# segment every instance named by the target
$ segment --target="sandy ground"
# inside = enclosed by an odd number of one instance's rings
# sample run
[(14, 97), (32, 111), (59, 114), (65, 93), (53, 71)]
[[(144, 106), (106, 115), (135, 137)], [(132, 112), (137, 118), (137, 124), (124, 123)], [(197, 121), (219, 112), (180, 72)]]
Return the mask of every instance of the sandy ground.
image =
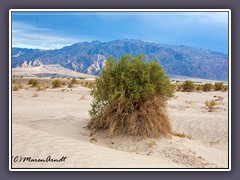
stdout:
[[(150, 138), (144, 139), (125, 137), (108, 138), (103, 132), (98, 132), (95, 136), (89, 137), (90, 132), (85, 127), (90, 118), (88, 112), (92, 98), (90, 95), (90, 89), (79, 86), (71, 89), (66, 87), (37, 91), (28, 85), (24, 85), (24, 88), (17, 91), (12, 91), (12, 167), (17, 168), (123, 168), (228, 168), (228, 96), (227, 92), (202, 92), (198, 93), (176, 92), (175, 97), (170, 100), (167, 105), (168, 113), (172, 123), (174, 131), (187, 135), (190, 139), (177, 136), (171, 138), (151, 139)], [(217, 109), (209, 113), (205, 106), (205, 100), (217, 99)], [(60, 162), (43, 162), (48, 156)], [(30, 157), (38, 162), (23, 161), (23, 157)], [(66, 157), (64, 161), (58, 159), (63, 159)]]

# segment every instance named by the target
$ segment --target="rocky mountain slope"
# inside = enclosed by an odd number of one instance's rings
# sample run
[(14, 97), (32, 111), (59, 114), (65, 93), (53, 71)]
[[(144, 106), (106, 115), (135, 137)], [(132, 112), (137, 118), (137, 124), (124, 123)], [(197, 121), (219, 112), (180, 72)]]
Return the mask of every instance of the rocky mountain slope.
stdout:
[(109, 56), (116, 58), (120, 58), (122, 54), (131, 54), (135, 56), (140, 54), (144, 54), (148, 60), (157, 58), (168, 74), (172, 75), (176, 75), (207, 79), (224, 80), (228, 80), (228, 55), (220, 53), (202, 49), (187, 47), (186, 46), (168, 45), (146, 41), (129, 39), (125, 39), (123, 40), (116, 40), (109, 42), (94, 41), (77, 43), (60, 49), (54, 50), (24, 49), (26, 48), (12, 48), (12, 67), (34, 67), (42, 65), (58, 64), (63, 67), (73, 70), (77, 72), (85, 73), (94, 75), (98, 75), (105, 66), (106, 61)]

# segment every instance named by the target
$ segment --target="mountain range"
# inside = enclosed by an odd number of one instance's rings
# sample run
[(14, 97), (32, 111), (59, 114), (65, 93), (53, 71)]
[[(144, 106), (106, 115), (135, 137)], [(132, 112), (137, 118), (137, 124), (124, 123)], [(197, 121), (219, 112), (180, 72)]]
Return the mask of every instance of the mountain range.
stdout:
[(57, 64), (63, 67), (77, 72), (86, 73), (92, 75), (98, 75), (105, 66), (107, 58), (111, 56), (117, 59), (121, 57), (124, 54), (130, 54), (136, 56), (140, 54), (144, 54), (148, 60), (157, 58), (165, 70), (169, 75), (175, 75), (206, 79), (223, 80), (228, 80), (228, 55), (221, 53), (199, 48), (194, 48), (181, 45), (168, 45), (147, 41), (131, 39), (124, 39), (120, 40), (116, 40), (109, 42), (94, 41), (90, 42), (82, 42), (67, 46), (60, 49), (49, 50), (18, 48), (12, 48), (12, 68), (33, 67), (47, 65)]

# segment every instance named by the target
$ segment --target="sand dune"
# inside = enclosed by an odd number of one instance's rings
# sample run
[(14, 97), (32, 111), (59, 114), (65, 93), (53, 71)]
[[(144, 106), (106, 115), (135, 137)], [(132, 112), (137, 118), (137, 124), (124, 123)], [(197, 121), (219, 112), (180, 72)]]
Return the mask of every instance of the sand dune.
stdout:
[[(138, 138), (122, 137), (109, 138), (102, 132), (98, 132), (92, 140), (89, 136), (89, 130), (85, 128), (90, 118), (88, 112), (92, 98), (90, 95), (90, 89), (79, 86), (71, 89), (66, 87), (53, 89), (50, 88), (42, 91), (36, 92), (34, 88), (30, 88), (26, 84), (24, 89), (17, 91), (13, 91), (12, 98), (12, 142), (13, 156), (31, 157), (34, 159), (43, 159), (51, 155), (52, 158), (59, 159), (64, 156), (67, 157), (65, 162), (12, 162), (13, 168), (73, 168), (190, 168), (220, 168), (228, 166), (228, 103), (227, 92), (187, 93), (177, 92), (167, 105), (169, 115), (175, 131), (180, 133), (184, 133), (192, 137), (191, 139), (174, 136), (172, 138), (152, 139), (148, 138), (142, 140)], [(204, 102), (209, 99), (218, 98), (219, 95), (224, 98), (219, 102), (215, 112), (208, 112), (205, 108)], [(33, 97), (34, 92), (37, 93), (38, 97)]]
[(55, 64), (57, 65), (44, 65), (33, 67), (35, 66), (30, 67), (12, 68), (12, 74), (15, 76), (34, 77), (54, 77), (52, 76), (61, 77), (78, 77), (87, 78), (96, 77), (96, 76), (83, 73), (80, 73), (66, 68), (59, 66), (61, 65)]

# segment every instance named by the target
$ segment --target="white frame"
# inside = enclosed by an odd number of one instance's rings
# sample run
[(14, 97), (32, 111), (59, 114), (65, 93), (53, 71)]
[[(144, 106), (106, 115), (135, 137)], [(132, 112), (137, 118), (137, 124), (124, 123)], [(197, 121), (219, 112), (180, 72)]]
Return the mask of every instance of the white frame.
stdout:
[[(12, 171), (231, 171), (231, 10), (229, 9), (10, 9), (9, 12), (9, 170)], [(228, 141), (229, 165), (228, 169), (209, 169), (205, 168), (201, 169), (195, 168), (187, 169), (189, 168), (180, 169), (176, 168), (162, 169), (163, 168), (155, 169), (137, 169), (139, 168), (133, 169), (134, 168), (128, 169), (120, 169), (122, 168), (116, 169), (79, 169), (73, 168), (75, 169), (56, 169), (52, 168), (40, 169), (41, 168), (27, 169), (22, 168), (14, 169), (10, 166), (12, 165), (11, 151), (12, 141), (11, 143), (12, 135), (12, 131), (11, 127), (12, 123), (12, 93), (12, 63), (11, 59), (12, 55), (11, 50), (12, 52), (12, 22), (11, 20), (12, 12), (24, 12), (22, 11), (29, 12), (47, 12), (45, 11), (58, 12), (60, 11), (65, 12), (87, 12), (91, 11), (100, 12), (110, 12), (114, 11), (119, 12), (151, 12), (155, 11), (164, 12), (194, 12), (192, 11), (201, 12), (228, 12), (229, 16), (228, 23), (228, 58), (229, 56), (228, 63), (229, 76), (228, 79), (228, 115), (229, 129), (228, 131), (229, 137)]]

